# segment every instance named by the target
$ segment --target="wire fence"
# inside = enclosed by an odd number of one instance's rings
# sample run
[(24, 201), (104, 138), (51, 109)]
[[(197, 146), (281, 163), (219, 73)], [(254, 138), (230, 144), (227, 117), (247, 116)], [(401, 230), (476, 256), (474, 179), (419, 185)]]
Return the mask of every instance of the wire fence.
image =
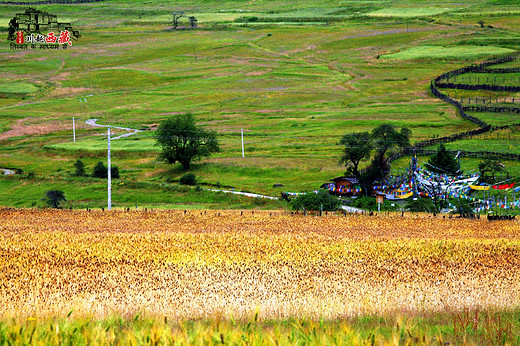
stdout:
[[(414, 154), (425, 155), (433, 155), (437, 150), (423, 149), (437, 144), (453, 142), (458, 140), (470, 138), (491, 131), (511, 128), (520, 126), (520, 123), (501, 126), (491, 126), (484, 121), (476, 117), (470, 115), (466, 112), (472, 112), (513, 113), (520, 114), (520, 108), (516, 107), (482, 106), (477, 105), (473, 106), (462, 105), (463, 99), (460, 102), (440, 91), (439, 88), (444, 88), (468, 90), (518, 91), (520, 91), (520, 86), (505, 86), (480, 84), (474, 85), (459, 83), (440, 82), (444, 80), (448, 81), (457, 76), (468, 73), (508, 73), (519, 72), (520, 68), (494, 69), (489, 69), (488, 66), (515, 61), (520, 54), (516, 53), (509, 56), (488, 60), (476, 65), (472, 65), (444, 73), (433, 80), (430, 85), (430, 89), (433, 95), (444, 101), (454, 105), (457, 109), (461, 117), (474, 123), (481, 127), (478, 129), (459, 133), (447, 136), (416, 142), (413, 147), (405, 148), (393, 155), (389, 160), (393, 161), (402, 157)], [(520, 160), (520, 154), (486, 151), (455, 151), (462, 157), (485, 158), (496, 158), (512, 160)], [(485, 97), (479, 101), (485, 102)], [(498, 103), (498, 97), (494, 100)], [(517, 98), (513, 98), (513, 102)]]

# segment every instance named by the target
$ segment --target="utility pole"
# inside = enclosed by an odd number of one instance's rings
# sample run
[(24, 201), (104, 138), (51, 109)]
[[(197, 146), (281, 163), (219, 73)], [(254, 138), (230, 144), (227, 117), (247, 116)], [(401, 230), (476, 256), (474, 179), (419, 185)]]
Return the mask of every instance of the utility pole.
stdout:
[(75, 144), (76, 140), (75, 125), (75, 117), (73, 117), (73, 141)]
[(107, 171), (108, 177), (108, 204), (107, 209), (110, 210), (111, 210), (111, 149), (110, 136), (111, 138), (110, 126), (108, 126), (108, 173)]
[(412, 184), (413, 198), (417, 198), (418, 194), (415, 175), (417, 168), (417, 163), (416, 152), (414, 148), (413, 152), (412, 163)]
[(242, 128), (241, 131), (241, 135), (242, 151), (242, 155), (243, 159), (245, 157), (244, 152), (244, 132)]

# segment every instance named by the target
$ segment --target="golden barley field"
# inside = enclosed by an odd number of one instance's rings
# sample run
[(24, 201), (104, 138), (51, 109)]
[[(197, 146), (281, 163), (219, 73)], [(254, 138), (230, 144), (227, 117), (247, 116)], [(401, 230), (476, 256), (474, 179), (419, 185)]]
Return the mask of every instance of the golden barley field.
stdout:
[(2, 209), (0, 213), (0, 302), (2, 318), (21, 317), (63, 316), (72, 311), (76, 314), (103, 318), (112, 315), (132, 316), (136, 314), (173, 318), (247, 317), (257, 313), (260, 319), (295, 318), (343, 318), (357, 315), (474, 309), (478, 308), (517, 309), (520, 303), (520, 224), (517, 220), (496, 222), (394, 214), (389, 216), (330, 215), (319, 217), (267, 211), (114, 211), (24, 210)]

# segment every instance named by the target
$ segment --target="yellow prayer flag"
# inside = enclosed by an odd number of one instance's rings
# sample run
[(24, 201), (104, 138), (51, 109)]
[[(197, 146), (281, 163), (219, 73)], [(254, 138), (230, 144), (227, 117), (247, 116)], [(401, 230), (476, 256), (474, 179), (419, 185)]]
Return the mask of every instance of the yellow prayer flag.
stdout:
[(401, 198), (399, 199), (404, 199), (412, 196), (413, 194), (413, 192), (409, 192), (409, 193), (402, 195), (398, 195), (395, 197)]
[(476, 190), (485, 191), (490, 189), (490, 186), (482, 186), (470, 185), (470, 188), (474, 190)]

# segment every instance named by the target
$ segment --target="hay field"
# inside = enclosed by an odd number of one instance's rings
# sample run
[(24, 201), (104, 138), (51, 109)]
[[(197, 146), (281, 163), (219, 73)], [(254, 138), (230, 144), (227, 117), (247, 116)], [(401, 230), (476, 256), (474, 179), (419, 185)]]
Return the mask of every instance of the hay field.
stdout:
[(471, 309), (517, 309), (520, 301), (520, 247), (518, 221), (490, 223), (486, 220), (444, 219), (425, 217), (329, 215), (321, 217), (306, 217), (279, 212), (199, 211), (97, 212), (37, 210), (1, 210), (0, 215), (0, 305), (4, 307), (0, 315), (2, 319), (13, 317), (38, 318), (63, 317), (72, 310), (75, 316), (105, 318), (115, 315), (132, 316), (138, 314), (155, 318), (191, 319), (204, 318), (247, 318), (257, 313), (260, 319), (307, 318), (351, 318), (356, 316), (413, 313), (433, 313)]

